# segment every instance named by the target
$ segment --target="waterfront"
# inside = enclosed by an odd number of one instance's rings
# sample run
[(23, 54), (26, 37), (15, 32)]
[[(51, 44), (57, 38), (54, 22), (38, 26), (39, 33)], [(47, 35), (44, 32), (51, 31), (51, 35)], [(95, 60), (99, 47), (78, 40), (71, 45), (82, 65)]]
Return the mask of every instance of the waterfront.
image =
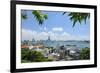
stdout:
[[(62, 61), (77, 60), (82, 60), (82, 59), (81, 57), (80, 59), (80, 54), (83, 48), (84, 51), (84, 49), (90, 51), (90, 42), (88, 41), (55, 41), (47, 40), (43, 40), (37, 41), (33, 40), (31, 41), (23, 41), (21, 47), (22, 51), (26, 49), (27, 49), (33, 52), (41, 53), (42, 56), (46, 59), (48, 59), (45, 61)], [(82, 58), (84, 59), (89, 59), (89, 55), (88, 53), (88, 58)], [(35, 59), (37, 57), (32, 57), (30, 57)], [(40, 59), (39, 62), (41, 62)], [(39, 61), (34, 61), (37, 62)], [(34, 54), (32, 55), (34, 56)]]

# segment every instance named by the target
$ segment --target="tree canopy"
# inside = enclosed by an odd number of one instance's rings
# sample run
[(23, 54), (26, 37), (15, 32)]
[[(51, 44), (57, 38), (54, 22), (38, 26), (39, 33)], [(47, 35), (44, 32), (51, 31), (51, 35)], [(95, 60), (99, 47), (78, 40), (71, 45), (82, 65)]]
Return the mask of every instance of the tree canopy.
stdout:
[(80, 59), (90, 59), (90, 48), (83, 48), (80, 52)]

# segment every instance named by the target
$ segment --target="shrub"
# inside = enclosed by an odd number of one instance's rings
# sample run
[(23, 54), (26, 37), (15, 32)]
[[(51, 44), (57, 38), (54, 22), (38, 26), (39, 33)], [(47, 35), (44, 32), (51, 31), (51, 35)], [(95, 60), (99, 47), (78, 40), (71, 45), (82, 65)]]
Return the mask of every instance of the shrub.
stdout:
[(90, 48), (83, 48), (80, 52), (80, 59), (90, 59)]
[(30, 49), (26, 50), (25, 49), (21, 51), (21, 55), (22, 63), (31, 62), (39, 62), (52, 61), (47, 58), (45, 57), (44, 56), (41, 52), (29, 50)]

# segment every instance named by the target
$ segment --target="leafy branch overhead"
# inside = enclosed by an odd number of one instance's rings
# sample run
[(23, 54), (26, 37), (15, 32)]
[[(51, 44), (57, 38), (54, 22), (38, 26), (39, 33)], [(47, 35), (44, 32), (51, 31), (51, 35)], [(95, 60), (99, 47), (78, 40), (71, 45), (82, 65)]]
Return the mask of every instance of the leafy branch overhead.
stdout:
[(41, 26), (45, 20), (48, 19), (48, 15), (46, 14), (41, 13), (41, 11), (38, 10), (32, 11), (32, 15), (33, 13), (36, 19), (39, 23)]
[[(73, 28), (75, 26), (76, 22), (79, 22), (80, 24), (84, 21), (86, 23), (87, 18), (90, 18), (90, 14), (88, 13), (82, 13), (76, 12), (72, 12), (67, 15), (69, 16), (71, 21), (73, 21)], [(66, 12), (63, 13), (63, 14), (64, 15)]]
[(27, 19), (27, 14), (21, 13), (21, 18), (23, 19)]
[[(68, 13), (68, 17), (69, 15), (70, 19), (73, 23), (73, 28), (78, 21), (80, 24), (84, 21), (86, 23), (87, 18), (90, 18), (90, 14), (89, 13), (85, 13), (75, 12), (71, 12), (69, 13)], [(38, 22), (40, 26), (41, 25), (44, 23), (44, 21), (48, 19), (48, 14), (45, 14), (38, 10), (33, 10), (32, 13)], [(22, 19), (27, 19), (27, 14), (25, 10), (23, 14), (22, 12), (21, 15)], [(63, 14), (64, 16), (67, 12), (63, 12)]]
[[(33, 12), (32, 10), (32, 13), (38, 22), (40, 26), (41, 25), (42, 25), (45, 20), (48, 19), (48, 15), (47, 14), (43, 14), (42, 12), (38, 10), (34, 10)], [(21, 18), (23, 19), (27, 19), (28, 17), (27, 16), (27, 12), (25, 11), (24, 10), (21, 14)]]

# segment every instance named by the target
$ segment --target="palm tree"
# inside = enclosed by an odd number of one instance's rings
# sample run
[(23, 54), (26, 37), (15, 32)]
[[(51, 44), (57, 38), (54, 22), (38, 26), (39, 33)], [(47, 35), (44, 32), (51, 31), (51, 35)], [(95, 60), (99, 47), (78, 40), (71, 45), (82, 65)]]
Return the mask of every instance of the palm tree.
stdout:
[[(80, 24), (84, 21), (86, 23), (87, 18), (90, 18), (90, 14), (89, 13), (85, 13), (75, 12), (71, 12), (67, 15), (69, 16), (71, 21), (73, 21), (73, 28), (75, 26), (76, 22), (79, 22)], [(63, 15), (64, 15), (68, 12), (64, 12)]]

